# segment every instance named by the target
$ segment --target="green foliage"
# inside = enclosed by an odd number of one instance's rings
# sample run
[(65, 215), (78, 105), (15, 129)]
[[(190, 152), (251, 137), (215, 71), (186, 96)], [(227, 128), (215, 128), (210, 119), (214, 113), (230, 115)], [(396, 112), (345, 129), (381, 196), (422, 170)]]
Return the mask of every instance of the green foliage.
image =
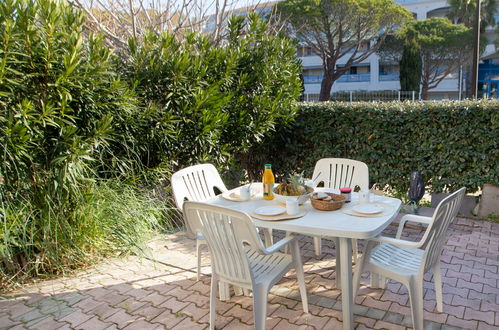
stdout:
[[(1, 227), (0, 232), (0, 270), (3, 284), (9, 284), (3, 280), (6, 272), (19, 276), (56, 272), (79, 265), (91, 256), (105, 254), (118, 247), (125, 241), (133, 242), (143, 232), (134, 226), (153, 226), (152, 218), (147, 215), (134, 214), (130, 217), (101, 218), (98, 212), (111, 212), (96, 198), (101, 192), (94, 182), (97, 177), (122, 176), (141, 168), (135, 168), (133, 145), (128, 143), (125, 129), (117, 139), (118, 130), (136, 110), (134, 96), (116, 74), (111, 61), (112, 54), (100, 35), (83, 35), (84, 17), (65, 2), (42, 0), (8, 0), (0, 3), (0, 148), (2, 155), (0, 174)], [(126, 196), (120, 196), (112, 207), (118, 210), (126, 207)], [(108, 189), (107, 198), (117, 198)], [(126, 226), (132, 226), (134, 230), (126, 230)], [(145, 206), (148, 197), (143, 196)], [(111, 237), (115, 243), (108, 244)]]
[[(442, 80), (450, 74), (454, 73), (461, 66), (469, 62), (473, 43), (473, 39), (472, 30), (460, 24), (453, 24), (449, 19), (443, 18), (432, 18), (416, 21), (411, 21), (397, 31), (396, 36), (391, 37), (388, 43), (384, 44), (383, 48), (380, 52), (381, 57), (385, 60), (392, 61), (401, 61), (405, 48), (410, 40), (413, 53), (418, 47), (422, 63), (421, 84), (421, 92), (423, 100), (428, 98), (428, 91), (438, 86)], [(420, 64), (414, 62), (415, 68)], [(415, 52), (411, 57), (415, 58)]]
[(192, 34), (181, 37), (164, 34), (147, 33), (140, 41), (130, 40), (128, 49), (116, 56), (105, 43), (101, 35), (84, 33), (84, 16), (67, 2), (52, 0), (7, 0), (0, 3), (0, 150), (2, 154), (0, 173), (0, 289), (26, 277), (62, 273), (108, 254), (138, 251), (141, 241), (158, 228), (171, 230), (173, 219), (165, 202), (168, 192), (155, 196), (144, 188), (170, 177), (172, 169), (210, 160), (229, 169), (232, 154), (243, 151), (258, 141), (277, 124), (289, 121), (297, 110), (294, 102), (300, 95), (300, 66), (294, 56), (295, 44), (283, 36), (271, 34), (266, 23), (257, 16), (230, 19), (230, 41), (224, 46), (213, 46), (207, 37)]
[(412, 35), (408, 35), (408, 39), (405, 40), (403, 50), (402, 57), (399, 63), (400, 69), (400, 85), (402, 91), (414, 91), (419, 92), (422, 73), (422, 62), (420, 46)]
[[(448, 17), (452, 19), (452, 20), (457, 19), (458, 23), (463, 24), (468, 27), (472, 27), (474, 23), (476, 11), (476, 1), (464, 0), (447, 0), (451, 8)], [(481, 0), (481, 25), (482, 33), (486, 26), (495, 26), (497, 23), (494, 18), (499, 8), (499, 0)]]
[[(392, 0), (286, 0), (278, 3), (277, 8), (282, 18), (288, 23), (289, 33), (308, 46), (323, 60), (324, 77), (321, 85), (320, 100), (325, 101), (329, 99), (331, 89), (335, 81), (349, 70), (352, 65), (360, 63), (364, 61), (379, 48), (388, 34), (393, 31), (395, 27), (413, 18), (410, 12)], [(370, 48), (363, 48), (366, 42), (371, 42)], [(341, 65), (337, 65), (338, 61), (343, 58)]]
[(141, 107), (145, 109), (141, 123), (143, 133), (138, 142), (144, 148), (141, 152), (145, 165), (149, 167), (157, 166), (164, 160), (175, 160), (178, 166), (204, 161), (210, 161), (220, 164), (230, 162), (230, 154), (247, 148), (272, 129), (277, 122), (289, 120), (296, 110), (292, 102), (300, 96), (300, 66), (294, 56), (295, 46), (289, 39), (268, 32), (267, 24), (256, 15), (250, 15), (246, 21), (241, 17), (232, 17), (229, 22), (229, 42), (223, 47), (214, 47), (207, 36), (191, 34), (181, 41), (171, 35), (150, 33), (145, 36), (140, 46), (132, 39), (129, 44), (130, 56), (125, 54), (120, 65), (126, 78), (135, 89), (141, 100)]
[(499, 184), (499, 141), (498, 137), (499, 121), (499, 104), (495, 102), (466, 102), (417, 103), (404, 102), (378, 103), (305, 103), (301, 105), (298, 115), (292, 124), (278, 128), (275, 135), (266, 138), (265, 143), (253, 147), (241, 160), (255, 180), (260, 176), (262, 162), (272, 162), (275, 175), (281, 177), (290, 173), (304, 171), (306, 177), (310, 177), (316, 161), (321, 158), (332, 157), (341, 157), (361, 160), (369, 166), (371, 184), (375, 183), (383, 187), (388, 186), (397, 191), (404, 193), (408, 190), (410, 173), (414, 170), (419, 170), (432, 191), (439, 192), (466, 186), (469, 192), (473, 192), (486, 183)]

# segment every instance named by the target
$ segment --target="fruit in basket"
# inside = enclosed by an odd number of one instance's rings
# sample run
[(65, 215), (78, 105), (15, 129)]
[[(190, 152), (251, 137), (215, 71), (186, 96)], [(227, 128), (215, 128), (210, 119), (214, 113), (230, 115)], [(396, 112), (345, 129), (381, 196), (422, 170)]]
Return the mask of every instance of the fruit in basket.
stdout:
[(304, 184), (304, 178), (300, 175), (291, 175), (286, 182), (285, 180), (275, 188), (274, 191), (276, 194), (284, 196), (298, 196), (306, 194), (311, 192), (314, 188), (308, 187)]

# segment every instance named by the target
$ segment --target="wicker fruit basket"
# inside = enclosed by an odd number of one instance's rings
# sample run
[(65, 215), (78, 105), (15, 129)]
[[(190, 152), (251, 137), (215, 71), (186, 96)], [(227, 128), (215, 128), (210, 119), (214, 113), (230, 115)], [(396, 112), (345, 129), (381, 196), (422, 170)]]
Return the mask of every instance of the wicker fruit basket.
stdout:
[(327, 195), (332, 199), (326, 200), (322, 199), (319, 195), (314, 193), (310, 197), (311, 203), (314, 208), (318, 210), (325, 211), (332, 211), (340, 209), (343, 205), (346, 199), (346, 197), (338, 194), (330, 193), (324, 193)]

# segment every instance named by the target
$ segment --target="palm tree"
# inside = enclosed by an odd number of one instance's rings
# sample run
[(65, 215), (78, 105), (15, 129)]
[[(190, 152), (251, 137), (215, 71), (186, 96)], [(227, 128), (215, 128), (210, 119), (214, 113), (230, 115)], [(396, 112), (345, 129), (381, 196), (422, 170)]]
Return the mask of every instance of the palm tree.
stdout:
[[(472, 27), (473, 25), (476, 7), (476, 0), (447, 0), (451, 8), (448, 17), (453, 20), (455, 20), (459, 23), (463, 24), (468, 27)], [(482, 32), (488, 26), (495, 26), (497, 22), (495, 20), (494, 16), (498, 10), (499, 6), (499, 0), (481, 0), (481, 28)]]

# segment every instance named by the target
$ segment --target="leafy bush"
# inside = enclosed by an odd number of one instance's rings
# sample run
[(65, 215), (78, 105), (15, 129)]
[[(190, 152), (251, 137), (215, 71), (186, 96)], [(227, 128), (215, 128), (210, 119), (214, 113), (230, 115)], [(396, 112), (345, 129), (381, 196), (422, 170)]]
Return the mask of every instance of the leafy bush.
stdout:
[(85, 17), (66, 2), (51, 0), (7, 0), (0, 3), (0, 148), (2, 155), (0, 170), (0, 288), (20, 280), (25, 276), (60, 273), (111, 253), (137, 250), (141, 241), (157, 228), (171, 230), (174, 221), (165, 201), (169, 192), (162, 191), (161, 201), (146, 188), (171, 175), (171, 170), (204, 161), (211, 161), (229, 168), (233, 154), (246, 149), (281, 122), (289, 121), (296, 109), (293, 102), (300, 94), (299, 65), (294, 56), (295, 46), (289, 39), (270, 33), (267, 24), (257, 17), (231, 19), (229, 43), (220, 46), (212, 45), (207, 37), (193, 34), (179, 38), (173, 35), (148, 33), (141, 41), (130, 40), (128, 49), (116, 55), (105, 43), (103, 37), (83, 30)]
[(452, 190), (465, 185), (471, 193), (486, 183), (499, 184), (499, 141), (497, 132), (499, 128), (499, 103), (487, 101), (464, 101), (458, 102), (424, 103), (397, 102), (385, 103), (302, 103), (294, 122), (289, 125), (280, 126), (274, 135), (267, 136), (263, 144), (254, 146), (241, 159), (243, 166), (249, 169), (254, 179), (259, 179), (262, 163), (272, 162), (277, 175), (285, 175), (294, 171), (305, 171), (306, 175), (311, 176), (315, 162), (320, 158), (331, 157), (341, 157), (361, 160), (369, 166), (371, 184), (377, 183), (383, 187), (387, 185), (400, 192), (407, 192), (410, 172), (419, 169), (433, 192)]
[(132, 39), (129, 43), (129, 54), (124, 54), (118, 67), (122, 68), (124, 77), (140, 96), (141, 106), (144, 110), (141, 132), (138, 143), (142, 148), (142, 158), (148, 167), (154, 167), (166, 160), (172, 160), (179, 167), (205, 161), (221, 164), (229, 164), (231, 154), (247, 148), (261, 139), (264, 134), (272, 130), (277, 122), (289, 120), (297, 109), (293, 103), (300, 95), (299, 65), (294, 55), (296, 45), (287, 38), (270, 33), (267, 24), (256, 15), (252, 15), (246, 20), (242, 17), (232, 17), (229, 22), (229, 39), (226, 45), (215, 47), (207, 36), (191, 34), (180, 40), (173, 35), (148, 33), (140, 44)]
[[(137, 239), (140, 230), (126, 230), (126, 226), (141, 226), (150, 227), (154, 225), (147, 213), (119, 218), (105, 218), (97, 215), (106, 211), (105, 198), (115, 198), (108, 188), (102, 204), (94, 199), (103, 192), (93, 183), (97, 177), (128, 175), (131, 169), (140, 169), (133, 160), (133, 143), (128, 144), (123, 129), (117, 139), (117, 128), (137, 111), (134, 95), (116, 74), (111, 61), (112, 53), (99, 35), (83, 36), (84, 17), (65, 2), (44, 0), (34, 1), (7, 0), (0, 3), (0, 149), (2, 153), (0, 176), (1, 227), (0, 232), (0, 271), (3, 285), (8, 283), (2, 279), (6, 272), (19, 275), (23, 272), (33, 274), (56, 272), (82, 264), (90, 256), (104, 254), (116, 247), (123, 247), (124, 241)], [(129, 189), (120, 188), (113, 193), (122, 196), (113, 202), (113, 209), (124, 208)], [(145, 206), (150, 198), (142, 194), (134, 194), (136, 199), (142, 198)], [(126, 157), (116, 157), (114, 150), (120, 150)], [(24, 267), (17, 270), (16, 259)], [(108, 244), (111, 237), (115, 244)]]

